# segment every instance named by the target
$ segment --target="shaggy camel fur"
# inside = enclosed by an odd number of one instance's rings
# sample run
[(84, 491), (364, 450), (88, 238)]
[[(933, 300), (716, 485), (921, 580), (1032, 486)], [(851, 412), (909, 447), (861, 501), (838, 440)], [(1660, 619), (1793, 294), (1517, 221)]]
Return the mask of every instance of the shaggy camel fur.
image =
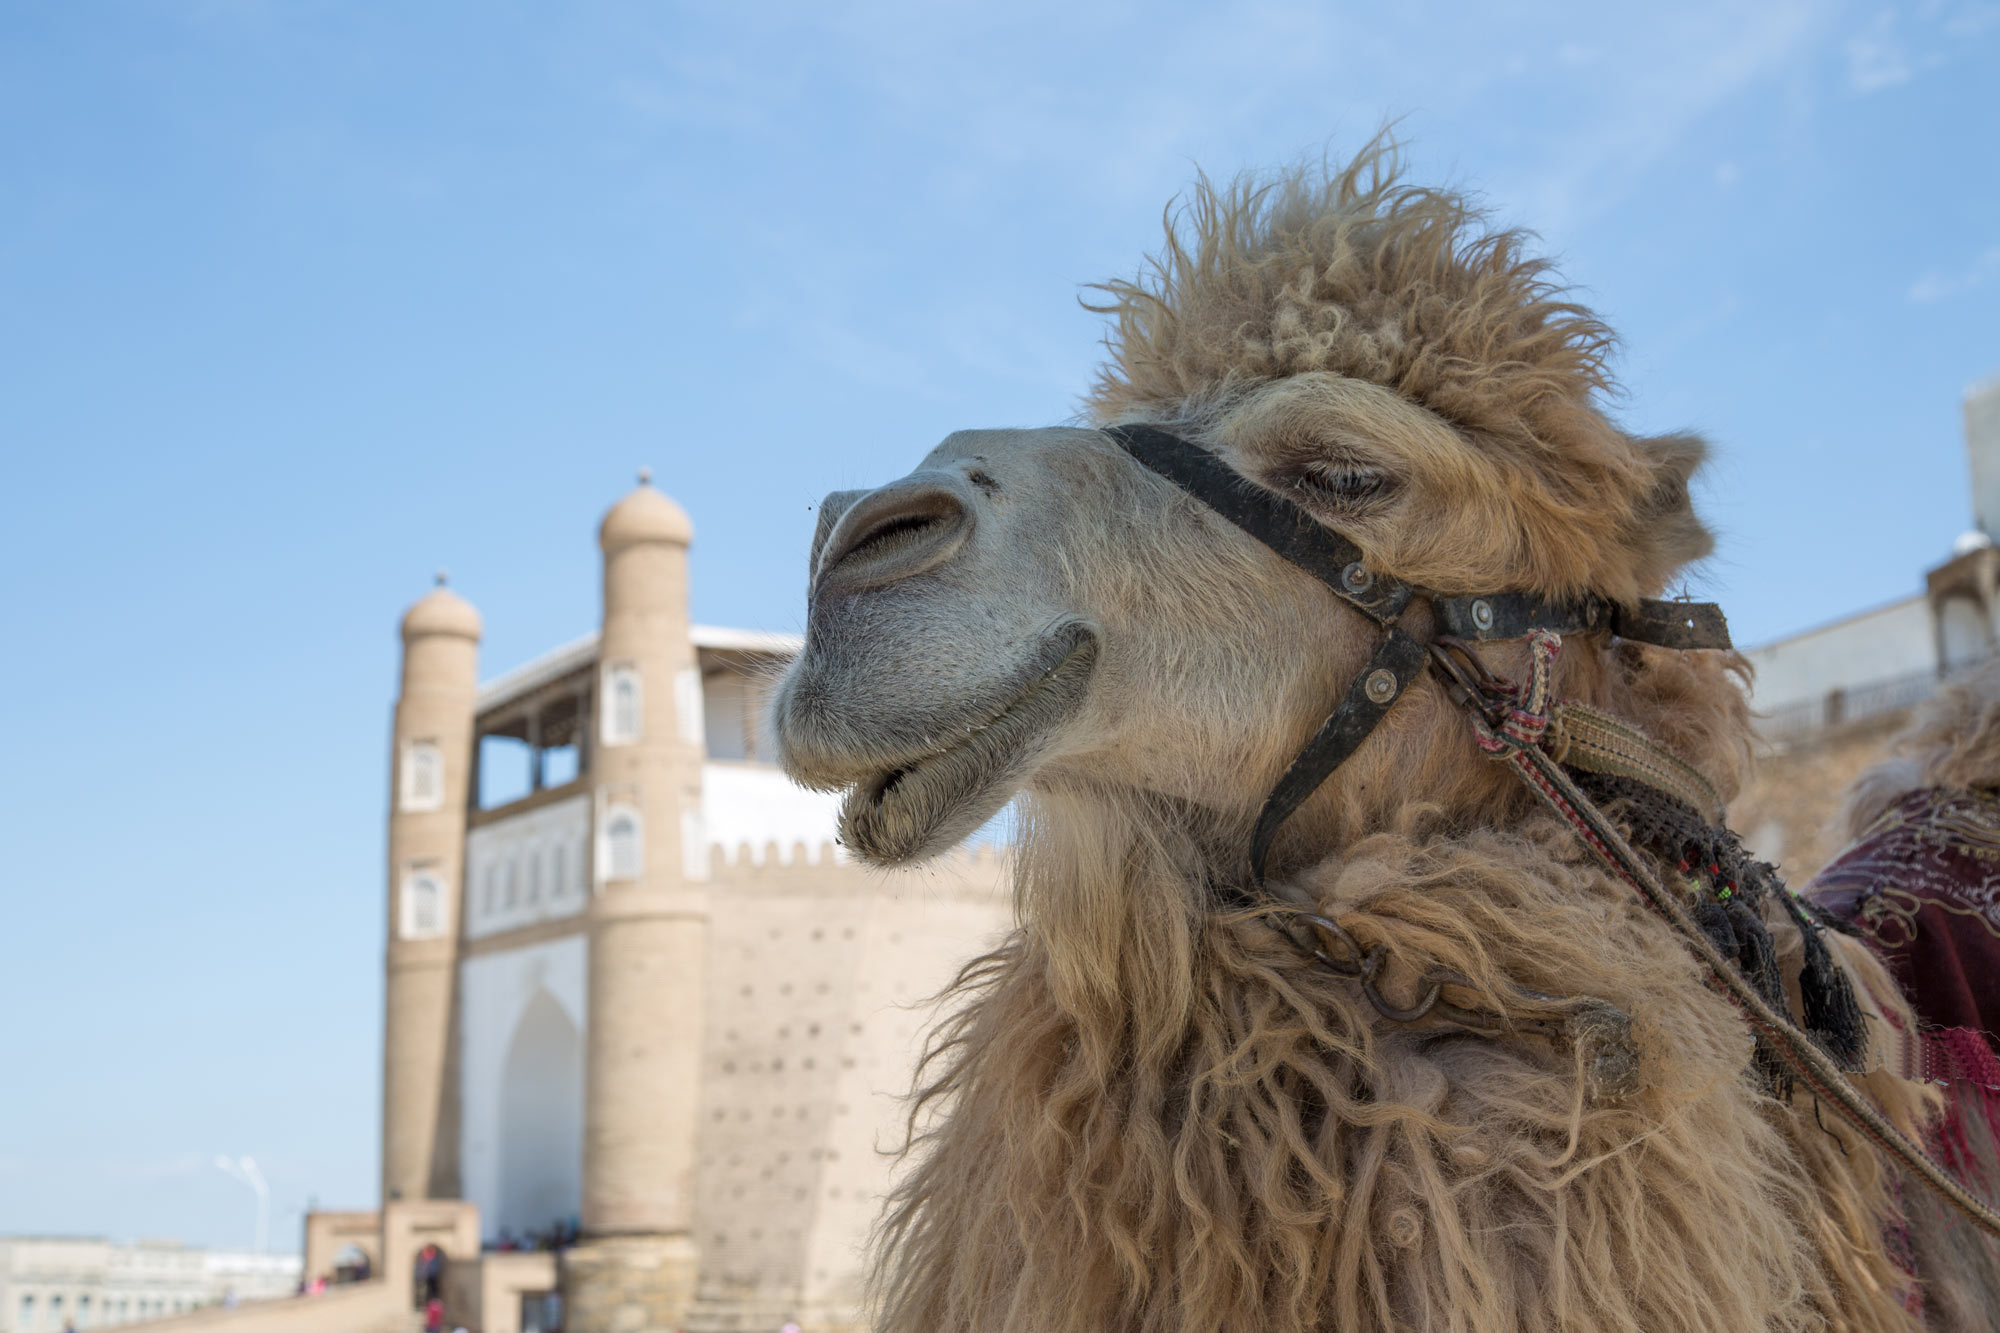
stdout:
[(1857, 837), (1894, 803), (1912, 791), (1930, 787), (2000, 788), (2000, 660), (1995, 660), (1941, 691), (1917, 710), (1909, 725), (1888, 744), (1886, 757), (1856, 778), (1843, 811), (1848, 838)]
[[(1473, 743), (1464, 716), (1425, 678), (1287, 826), (1269, 862), (1281, 892), (1388, 950), (1391, 995), (1442, 967), (1470, 980), (1463, 1005), (1505, 1015), (1521, 988), (1605, 1000), (1631, 1017), (1640, 1086), (1617, 1096), (1595, 1087), (1583, 1053), (1524, 1031), (1498, 1037), (1388, 1020), (1257, 914), (1228, 905), (1258, 804), (1373, 648), (1374, 627), (1088, 429), (955, 434), (907, 478), (862, 497), (831, 497), (816, 546), (806, 642), (775, 702), (785, 765), (801, 781), (848, 792), (842, 828), (853, 851), (887, 865), (932, 855), (1022, 791), (1015, 935), (964, 970), (920, 1077), (909, 1164), (882, 1226), (878, 1287), (884, 1331), (1452, 1331), (1911, 1330), (1907, 1279), (1885, 1243), (1893, 1192), (1876, 1152), (1802, 1096), (1778, 1101), (1752, 1074), (1749, 1032), (1673, 938)], [(1489, 233), (1462, 198), (1400, 183), (1392, 151), (1377, 144), (1347, 169), (1217, 189), (1203, 181), (1150, 277), (1108, 286), (1112, 357), (1089, 404), (1094, 423), (1149, 421), (1211, 446), (1252, 483), (1277, 489), (1354, 538), (1377, 569), (1447, 594), (1513, 589), (1631, 599), (1658, 593), (1711, 543), (1688, 498), (1699, 441), (1628, 436), (1605, 415), (1607, 333), (1509, 233)], [(1576, 636), (1558, 660), (1560, 692), (1636, 722), (1702, 769), (1726, 798), (1741, 784), (1751, 738), (1737, 658)], [(1878, 1030), (1901, 1000), (1860, 946), (1834, 938)], [(1919, 1132), (1933, 1099), (1881, 1071), (1862, 1082), (1905, 1131)], [(1527, 653), (1518, 641), (1484, 650), (1491, 667), (1520, 677)]]

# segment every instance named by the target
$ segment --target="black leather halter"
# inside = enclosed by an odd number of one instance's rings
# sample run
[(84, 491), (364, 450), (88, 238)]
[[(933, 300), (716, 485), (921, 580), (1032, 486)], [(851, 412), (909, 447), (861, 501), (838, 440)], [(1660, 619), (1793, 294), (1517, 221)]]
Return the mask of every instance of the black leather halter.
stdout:
[(1629, 609), (1592, 594), (1574, 602), (1555, 602), (1532, 593), (1504, 592), (1446, 597), (1369, 568), (1359, 546), (1294, 503), (1248, 480), (1208, 450), (1150, 425), (1123, 425), (1103, 431), (1137, 461), (1169, 481), (1327, 587), (1336, 596), (1384, 629), (1383, 638), (1329, 717), (1301, 751), (1263, 803), (1250, 845), (1250, 875), (1261, 886), (1270, 846), (1283, 823), (1366, 739), (1427, 663), (1427, 646), (1397, 623), (1412, 601), (1421, 598), (1432, 607), (1436, 635), (1474, 642), (1520, 638), (1542, 629), (1565, 635), (1605, 630), (1620, 637), (1674, 649), (1726, 649), (1732, 647), (1723, 613), (1714, 604), (1644, 600)]

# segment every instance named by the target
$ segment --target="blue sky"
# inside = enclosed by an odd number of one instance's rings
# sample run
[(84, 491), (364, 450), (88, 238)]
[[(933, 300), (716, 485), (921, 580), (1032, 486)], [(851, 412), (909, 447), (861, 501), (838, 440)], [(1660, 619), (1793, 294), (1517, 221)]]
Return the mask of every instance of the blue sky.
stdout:
[(1751, 643), (1911, 592), (1969, 521), (1958, 403), (2000, 361), (2000, 7), (1990, 3), (1322, 4), (344, 4), (245, 0), (47, 5), (0, 1), (0, 563), (11, 761), (0, 768), (6, 962), (0, 965), (0, 1229), (249, 1243), (251, 1196), (212, 1167), (216, 1152), (255, 1155), (272, 1182), (277, 1237), (305, 1203), (372, 1203), (377, 1129), (383, 823), (398, 614), (442, 565), (486, 616), (488, 676), (593, 626), (596, 518), (645, 463), (695, 517), (694, 609), (705, 622), (796, 629), (811, 506), (826, 490), (887, 480), (953, 427), (1051, 423), (1072, 414), (1100, 350), (1081, 285), (1134, 270), (1188, 178), (1349, 150), (1397, 116), (1421, 176), (1478, 190), (1502, 219), (1531, 227), (1623, 337), (1621, 418), (1635, 430), (1700, 429), (1718, 448), (1704, 497), (1722, 548), (1694, 589), (1721, 598)]

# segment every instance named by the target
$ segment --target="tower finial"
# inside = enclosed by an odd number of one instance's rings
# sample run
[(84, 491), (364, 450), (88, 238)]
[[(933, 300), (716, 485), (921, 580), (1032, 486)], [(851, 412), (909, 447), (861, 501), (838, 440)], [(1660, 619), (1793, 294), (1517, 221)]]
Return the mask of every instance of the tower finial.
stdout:
[(651, 483), (652, 471), (649, 466), (642, 465), (638, 470), (637, 476), (639, 484), (643, 486)]
[(441, 588), (447, 586), (449, 581), (449, 574), (447, 569), (440, 568), (435, 571), (434, 579), (436, 586)]

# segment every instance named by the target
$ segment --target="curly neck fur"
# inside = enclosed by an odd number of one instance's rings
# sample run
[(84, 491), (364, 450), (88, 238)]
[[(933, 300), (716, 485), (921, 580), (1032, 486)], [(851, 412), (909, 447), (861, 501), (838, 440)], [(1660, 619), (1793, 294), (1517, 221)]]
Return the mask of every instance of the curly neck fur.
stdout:
[[(1509, 985), (1596, 996), (1634, 1015), (1646, 1086), (1618, 1104), (1591, 1104), (1572, 1056), (1543, 1040), (1478, 1040), (1384, 1024), (1348, 983), (1309, 966), (1291, 943), (1252, 916), (1215, 914), (1207, 892), (1222, 834), (1133, 792), (1067, 791), (1028, 802), (1016, 871), (1021, 928), (1005, 946), (970, 965), (948, 997), (959, 1007), (934, 1038), (911, 1119), (914, 1163), (890, 1202), (878, 1281), (885, 1330), (1390, 1330), (1808, 1330), (1838, 1311), (1847, 1328), (1910, 1330), (1878, 1229), (1886, 1201), (1873, 1156), (1811, 1127), (1742, 1078), (1749, 1040), (1725, 1003), (1701, 986), (1679, 951), (1577, 852), (1565, 831), (1521, 805), (1488, 805), (1482, 820), (1477, 768), (1442, 802), (1394, 807), (1367, 798), (1365, 766), (1316, 815), (1341, 834), (1313, 864), (1293, 852), (1297, 890), (1400, 959), (1422, 958), (1472, 977), (1497, 1006)], [(1714, 760), (1740, 746), (1743, 702), (1720, 668), (1577, 654), (1566, 689), (1634, 712), (1733, 787)], [(1431, 737), (1416, 709), (1380, 749)]]

